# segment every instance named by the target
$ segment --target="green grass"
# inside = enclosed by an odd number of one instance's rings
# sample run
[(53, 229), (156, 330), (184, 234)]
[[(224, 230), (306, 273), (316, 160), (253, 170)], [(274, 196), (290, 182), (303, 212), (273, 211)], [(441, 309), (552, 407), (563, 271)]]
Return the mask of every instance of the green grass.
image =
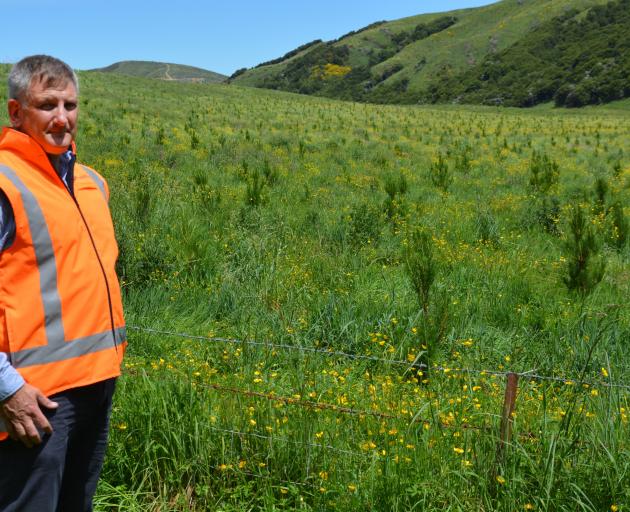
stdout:
[[(612, 203), (621, 202), (627, 220), (630, 195), (629, 119), (623, 107), (579, 111), (371, 106), (237, 87), (173, 83), (83, 72), (78, 159), (100, 170), (108, 179), (120, 248), (119, 265), (128, 325), (210, 337), (234, 338), (376, 357), (376, 361), (246, 344), (230, 344), (129, 329), (129, 351), (115, 401), (111, 442), (97, 499), (99, 510), (500, 510), (597, 511), (630, 507), (629, 390), (606, 385), (630, 381), (627, 353), (630, 334), (628, 245), (613, 235)], [(581, 205), (599, 245), (598, 257), (607, 264), (603, 280), (582, 296), (564, 286), (571, 258), (569, 222), (574, 203)], [(527, 372), (558, 377), (559, 381), (520, 380), (512, 441), (499, 462), (496, 455), (504, 377), (461, 372), (457, 368)], [(415, 230), (429, 233), (431, 258), (411, 259), (417, 272), (435, 271), (425, 308), (416, 293), (404, 261)], [(536, 150), (559, 163), (558, 181), (533, 186), (530, 166)], [(597, 177), (609, 184), (603, 210), (594, 193)], [(439, 154), (447, 165), (448, 181), (432, 179)], [(432, 369), (420, 375), (411, 362), (427, 359)]]

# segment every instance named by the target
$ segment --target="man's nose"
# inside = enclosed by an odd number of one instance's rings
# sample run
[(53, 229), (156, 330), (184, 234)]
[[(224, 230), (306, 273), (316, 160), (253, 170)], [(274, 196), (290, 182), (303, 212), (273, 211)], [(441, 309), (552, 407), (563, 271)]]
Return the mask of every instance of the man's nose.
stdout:
[(62, 105), (56, 108), (54, 112), (54, 116), (53, 121), (56, 125), (66, 125), (68, 120), (68, 112), (65, 107)]

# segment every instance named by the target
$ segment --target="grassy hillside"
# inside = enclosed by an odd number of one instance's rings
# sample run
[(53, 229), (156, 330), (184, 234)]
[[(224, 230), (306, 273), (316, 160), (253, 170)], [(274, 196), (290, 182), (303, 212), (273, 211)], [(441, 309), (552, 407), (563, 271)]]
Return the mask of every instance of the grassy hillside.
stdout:
[[(108, 180), (120, 251), (119, 264), (130, 343), (114, 403), (109, 450), (95, 509), (101, 511), (393, 511), (624, 511), (630, 504), (630, 402), (628, 353), (630, 336), (630, 144), (627, 106), (574, 110), (388, 106), (359, 104), (251, 88), (176, 83), (84, 71), (78, 139), (79, 160), (100, 170)], [(521, 372), (511, 442), (496, 450), (507, 371)]]
[(581, 107), (588, 104), (605, 103), (630, 96), (630, 0), (616, 0), (604, 6), (595, 6), (587, 12), (572, 11), (534, 29), (530, 35), (502, 52), (485, 58), (482, 63), (465, 72), (430, 86), (429, 98), (433, 101), (450, 101), (455, 99), (465, 103), (498, 103), (514, 106), (530, 106), (543, 102), (554, 100), (557, 106)]
[(106, 67), (92, 70), (107, 73), (115, 73), (132, 76), (150, 78), (155, 78), (166, 80), (215, 83), (216, 82), (223, 82), (227, 77), (218, 73), (195, 67), (177, 64), (147, 61), (121, 61)]
[[(583, 9), (594, 5), (606, 3), (605, 0), (505, 0), (484, 7), (416, 16), (388, 22), (326, 44), (329, 48), (329, 53), (320, 58), (316, 65), (325, 66), (327, 57), (333, 53), (334, 63), (349, 69), (344, 75), (310, 73), (314, 66), (308, 59), (308, 54), (317, 51), (318, 47), (307, 49), (303, 54), (273, 65), (254, 68), (235, 77), (234, 83), (245, 85), (303, 92), (348, 99), (389, 102), (415, 102), (426, 88), (474, 67), (487, 56), (502, 51), (528, 35), (532, 29), (571, 9)], [(410, 36), (420, 25), (425, 27), (444, 19), (455, 19), (454, 25), (414, 41)], [(303, 59), (305, 67), (310, 66), (308, 78), (301, 78), (297, 86), (291, 75), (298, 66), (299, 59)]]

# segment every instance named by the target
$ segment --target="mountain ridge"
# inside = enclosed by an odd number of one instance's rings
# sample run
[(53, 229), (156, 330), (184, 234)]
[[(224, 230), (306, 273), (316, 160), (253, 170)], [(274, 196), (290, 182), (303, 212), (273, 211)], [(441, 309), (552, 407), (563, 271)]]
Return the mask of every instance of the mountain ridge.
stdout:
[(109, 73), (114, 73), (149, 78), (153, 78), (170, 81), (178, 81), (208, 83), (216, 83), (225, 81), (228, 77), (219, 73), (204, 69), (192, 66), (170, 63), (152, 61), (132, 60), (127, 61), (120, 61), (105, 67), (92, 69), (90, 71)]
[(582, 12), (596, 6), (606, 4), (608, 0), (504, 0), (485, 6), (438, 13), (423, 14), (386, 22), (379, 22), (352, 32), (335, 40), (312, 45), (284, 60), (274, 59), (270, 65), (260, 65), (247, 70), (242, 69), (230, 77), (230, 82), (234, 84), (283, 90), (349, 100), (382, 103), (407, 103), (428, 102), (425, 93), (429, 87), (472, 69), (489, 56), (497, 54), (528, 37), (534, 29), (573, 9)]

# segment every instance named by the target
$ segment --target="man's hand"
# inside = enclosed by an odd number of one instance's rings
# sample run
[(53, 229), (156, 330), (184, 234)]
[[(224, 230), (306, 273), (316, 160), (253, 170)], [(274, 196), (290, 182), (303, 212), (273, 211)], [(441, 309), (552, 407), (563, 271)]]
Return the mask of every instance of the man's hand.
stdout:
[(38, 428), (49, 434), (52, 433), (52, 427), (42, 412), (40, 406), (50, 409), (56, 409), (59, 405), (45, 397), (38, 388), (26, 383), (12, 396), (0, 403), (0, 414), (4, 419), (8, 432), (12, 439), (21, 441), (25, 446), (30, 447), (42, 443)]

